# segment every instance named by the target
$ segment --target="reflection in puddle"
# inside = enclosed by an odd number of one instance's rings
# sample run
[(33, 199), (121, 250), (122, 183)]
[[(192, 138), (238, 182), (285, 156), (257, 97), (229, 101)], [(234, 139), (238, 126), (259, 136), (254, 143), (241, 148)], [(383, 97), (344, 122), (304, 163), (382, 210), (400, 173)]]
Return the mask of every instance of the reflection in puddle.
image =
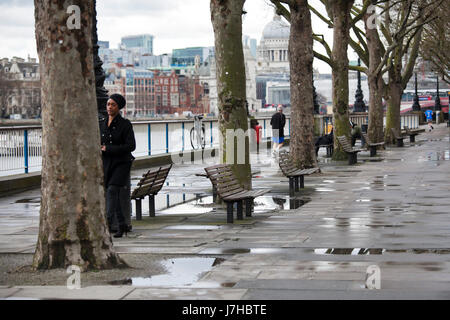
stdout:
[(30, 198), (20, 199), (14, 202), (17, 203), (38, 203), (39, 205), (40, 201), (40, 197), (36, 198)]
[(278, 205), (280, 210), (288, 210), (297, 209), (310, 201), (310, 199), (301, 199), (285, 197), (274, 197), (276, 196), (272, 197), (273, 202)]
[(212, 226), (206, 225), (177, 225), (173, 226), (168, 226), (163, 229), (178, 230), (213, 230), (222, 229), (222, 227), (221, 226), (217, 226), (211, 225)]
[(138, 277), (122, 280), (110, 282), (109, 284), (118, 284), (118, 282), (123, 282), (120, 284), (129, 284), (135, 286), (155, 286), (162, 287), (185, 286), (190, 286), (200, 278), (203, 274), (211, 269), (216, 259), (214, 258), (203, 258), (197, 257), (195, 258), (179, 258), (169, 259), (163, 262), (162, 263), (168, 273), (167, 274), (157, 275), (149, 277)]
[(372, 248), (319, 248), (313, 250), (314, 254), (323, 255), (379, 255), (393, 253), (404, 253), (423, 254), (427, 253), (432, 254), (450, 254), (450, 249), (419, 249), (415, 248), (407, 249), (394, 249)]
[(200, 252), (200, 254), (210, 255), (231, 254), (242, 254), (246, 253), (259, 254), (265, 254), (278, 253), (283, 252), (283, 248), (206, 248), (206, 249)]
[(419, 157), (418, 161), (420, 162), (427, 161), (446, 161), (450, 160), (450, 150), (446, 150), (444, 151), (430, 152), (428, 153), (426, 158), (423, 157)]
[(207, 213), (211, 212), (215, 210), (214, 208), (210, 206), (213, 202), (213, 196), (208, 196), (206, 197), (198, 197), (194, 200), (189, 202), (173, 206), (158, 212), (160, 214), (198, 214)]
[(336, 191), (335, 189), (329, 188), (316, 188), (314, 189), (318, 192), (329, 192)]

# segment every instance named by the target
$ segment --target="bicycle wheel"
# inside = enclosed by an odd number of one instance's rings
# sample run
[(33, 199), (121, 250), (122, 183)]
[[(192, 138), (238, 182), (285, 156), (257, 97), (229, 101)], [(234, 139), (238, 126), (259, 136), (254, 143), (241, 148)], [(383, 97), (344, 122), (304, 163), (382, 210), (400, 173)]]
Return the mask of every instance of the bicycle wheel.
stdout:
[(197, 142), (195, 128), (193, 128), (195, 127), (191, 128), (190, 133), (190, 139), (191, 145), (193, 149), (198, 149), (199, 147)]
[(201, 137), (201, 148), (204, 149), (206, 144), (206, 137), (205, 132), (205, 128), (202, 124)]

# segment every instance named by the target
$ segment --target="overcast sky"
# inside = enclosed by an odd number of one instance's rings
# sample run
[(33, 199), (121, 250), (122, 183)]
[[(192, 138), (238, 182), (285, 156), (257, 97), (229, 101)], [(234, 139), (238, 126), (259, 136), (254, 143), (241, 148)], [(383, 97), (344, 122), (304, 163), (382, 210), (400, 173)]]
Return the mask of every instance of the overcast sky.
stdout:
[[(154, 54), (171, 53), (172, 49), (199, 46), (214, 46), (214, 36), (210, 18), (209, 0), (97, 0), (99, 40), (110, 41), (111, 48), (116, 48), (122, 36), (146, 33), (154, 35)], [(19, 56), (25, 58), (29, 55), (33, 57), (37, 57), (34, 33), (34, 7), (33, 0), (0, 0), (0, 57), (6, 57)], [(247, 12), (243, 19), (243, 34), (256, 39), (259, 44), (264, 26), (273, 19), (274, 12), (268, 0), (247, 0), (244, 7)], [(317, 18), (313, 17), (313, 24), (314, 32), (324, 34), (331, 45), (332, 35), (332, 30), (323, 25)], [(321, 72), (330, 72), (328, 66), (316, 59), (314, 65)], [(311, 4), (320, 3), (319, 0), (311, 0)], [(355, 59), (354, 54), (350, 53), (350, 59)], [(320, 8), (321, 4), (316, 5)]]

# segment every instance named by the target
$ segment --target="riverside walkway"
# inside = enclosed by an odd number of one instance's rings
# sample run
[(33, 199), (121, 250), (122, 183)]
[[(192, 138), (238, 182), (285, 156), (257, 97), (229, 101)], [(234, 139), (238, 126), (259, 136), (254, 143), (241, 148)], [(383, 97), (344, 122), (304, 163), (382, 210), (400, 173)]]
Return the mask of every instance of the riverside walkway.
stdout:
[[(33, 273), (23, 266), (31, 263), (38, 232), (40, 190), (35, 190), (0, 198), (0, 299), (40, 299), (272, 299), (450, 299), (450, 152), (449, 129), (442, 123), (431, 132), (425, 132), (418, 136), (415, 143), (406, 142), (403, 148), (389, 146), (375, 158), (369, 158), (369, 152), (361, 152), (356, 165), (348, 166), (347, 161), (335, 162), (321, 158), (321, 174), (314, 174), (305, 179), (305, 188), (294, 198), (289, 198), (288, 181), (279, 170), (275, 161), (265, 154), (252, 154), (253, 187), (272, 187), (272, 192), (255, 200), (255, 211), (252, 217), (230, 224), (225, 223), (225, 209), (212, 202), (211, 185), (207, 179), (196, 176), (207, 164), (175, 165), (156, 201), (156, 217), (149, 219), (147, 207), (143, 207), (144, 221), (133, 221), (133, 232), (126, 238), (114, 239), (115, 249), (134, 269), (83, 274), (79, 291), (66, 289), (67, 274), (65, 270)], [(370, 265), (380, 269), (380, 288), (371, 290), (366, 287), (367, 270)], [(134, 185), (144, 170), (132, 172)]]

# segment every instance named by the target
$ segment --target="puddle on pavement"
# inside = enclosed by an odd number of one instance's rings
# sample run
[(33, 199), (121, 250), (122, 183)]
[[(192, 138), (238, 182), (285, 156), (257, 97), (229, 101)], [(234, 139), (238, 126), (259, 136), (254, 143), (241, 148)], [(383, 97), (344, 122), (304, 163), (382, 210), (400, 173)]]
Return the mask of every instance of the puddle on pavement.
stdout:
[(164, 228), (164, 229), (173, 230), (207, 230), (205, 231), (212, 230), (216, 230), (224, 228), (222, 227), (224, 226), (205, 225), (176, 225), (174, 226), (169, 226)]
[(284, 252), (282, 248), (206, 248), (206, 249), (200, 252), (200, 254), (210, 255), (241, 254), (247, 253), (258, 254), (268, 254)]
[(328, 188), (316, 188), (314, 189), (318, 192), (331, 192), (336, 191), (336, 189)]
[(355, 202), (379, 202), (384, 201), (383, 199), (356, 199)]
[(40, 204), (40, 198), (23, 198), (25, 199), (20, 199), (15, 201), (15, 203), (35, 203)]
[(321, 255), (379, 255), (397, 253), (427, 254), (450, 254), (450, 249), (420, 249), (416, 248), (406, 249), (394, 249), (372, 248), (318, 248), (313, 250), (314, 254)]
[[(159, 287), (173, 287), (192, 286), (205, 273), (211, 270), (214, 265), (217, 265), (215, 258), (194, 257), (196, 258), (178, 258), (168, 259), (162, 262), (162, 264), (167, 271), (167, 274), (158, 275), (147, 277), (134, 277), (108, 282), (108, 284), (115, 285), (126, 285), (150, 287), (156, 286)], [(225, 283), (224, 286), (230, 286), (230, 283)], [(221, 284), (214, 284), (217, 286), (221, 286)]]
[[(300, 207), (309, 202), (310, 202), (311, 199), (307, 198), (300, 199), (296, 198), (282, 197), (278, 197), (274, 196), (273, 198), (272, 196), (272, 201), (277, 205), (278, 205), (278, 209), (282, 210), (291, 210), (300, 208)], [(273, 208), (276, 209), (277, 209), (277, 208)]]
[(419, 162), (428, 161), (446, 161), (450, 160), (450, 150), (444, 150), (446, 151), (441, 151), (429, 152), (426, 157), (427, 158), (421, 157), (420, 156), (418, 160)]
[[(177, 204), (158, 211), (157, 210), (158, 214), (199, 214), (212, 212), (216, 209), (210, 205), (214, 204), (213, 203), (213, 197), (211, 196), (202, 197), (197, 195), (195, 200), (190, 201), (185, 203)], [(187, 198), (186, 194), (179, 195), (182, 196), (182, 201)], [(169, 197), (168, 193), (166, 196)]]
[(291, 198), (288, 196), (263, 196), (255, 199), (254, 202), (254, 213), (260, 213), (269, 211), (280, 210), (288, 210), (297, 209), (307, 203), (311, 201), (311, 199), (306, 197), (296, 198)]
[(382, 162), (386, 160), (383, 159), (362, 159), (362, 162)]

